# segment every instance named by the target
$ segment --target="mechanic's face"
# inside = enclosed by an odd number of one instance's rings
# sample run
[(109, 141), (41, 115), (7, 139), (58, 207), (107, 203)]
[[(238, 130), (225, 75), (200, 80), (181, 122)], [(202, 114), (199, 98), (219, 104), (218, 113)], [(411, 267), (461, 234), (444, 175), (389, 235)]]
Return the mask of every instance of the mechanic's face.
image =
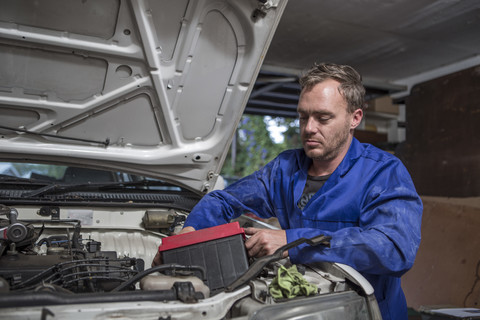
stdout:
[(347, 103), (338, 90), (339, 82), (329, 79), (315, 85), (311, 90), (301, 92), (297, 110), (300, 118), (300, 130), (303, 146), (307, 156), (314, 160), (329, 161), (344, 156), (350, 144), (353, 134), (353, 130), (360, 122), (363, 114), (361, 109), (357, 109), (353, 114), (347, 111)]

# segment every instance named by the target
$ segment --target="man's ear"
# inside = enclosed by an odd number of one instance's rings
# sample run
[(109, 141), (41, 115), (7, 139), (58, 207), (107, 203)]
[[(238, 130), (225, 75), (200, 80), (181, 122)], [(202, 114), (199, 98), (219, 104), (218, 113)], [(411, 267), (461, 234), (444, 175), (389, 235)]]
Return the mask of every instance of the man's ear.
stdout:
[(363, 116), (363, 110), (361, 109), (357, 109), (353, 112), (352, 116), (351, 125), (350, 129), (354, 129), (359, 126), (362, 120)]

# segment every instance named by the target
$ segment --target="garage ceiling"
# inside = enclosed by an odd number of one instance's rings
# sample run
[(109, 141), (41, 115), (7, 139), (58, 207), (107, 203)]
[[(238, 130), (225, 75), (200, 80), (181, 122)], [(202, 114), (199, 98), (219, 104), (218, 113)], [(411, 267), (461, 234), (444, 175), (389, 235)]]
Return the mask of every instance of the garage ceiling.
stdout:
[(314, 62), (332, 62), (352, 65), (362, 74), (369, 98), (381, 94), (393, 94), (399, 97), (406, 96), (413, 85), (449, 73), (480, 64), (480, 0), (350, 0), (346, 1), (330, 0), (290, 0), (272, 42), (246, 111), (261, 113), (262, 108), (292, 113), (291, 108), (296, 106), (298, 88), (295, 77)]

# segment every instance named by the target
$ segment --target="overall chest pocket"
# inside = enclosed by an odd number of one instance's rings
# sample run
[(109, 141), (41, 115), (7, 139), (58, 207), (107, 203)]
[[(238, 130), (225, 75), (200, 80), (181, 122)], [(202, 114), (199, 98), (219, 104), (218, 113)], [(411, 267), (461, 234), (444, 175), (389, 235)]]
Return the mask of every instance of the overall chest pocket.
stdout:
[(355, 221), (343, 221), (338, 219), (332, 220), (318, 219), (314, 219), (304, 218), (304, 227), (316, 228), (319, 229), (327, 231), (337, 231), (337, 230), (349, 227), (355, 227), (359, 224)]
[(302, 218), (304, 227), (311, 228), (316, 228), (327, 231), (335, 231), (344, 228), (359, 226), (361, 208), (359, 206), (358, 199), (354, 198), (343, 190), (341, 192), (335, 188), (331, 188), (315, 195), (308, 203), (302, 212)]
[(339, 206), (336, 208), (330, 208), (327, 206), (311, 206), (302, 212), (304, 227), (316, 228), (328, 231), (335, 231), (344, 228), (351, 227), (355, 227), (359, 225), (359, 216), (358, 211), (351, 207), (345, 206)]

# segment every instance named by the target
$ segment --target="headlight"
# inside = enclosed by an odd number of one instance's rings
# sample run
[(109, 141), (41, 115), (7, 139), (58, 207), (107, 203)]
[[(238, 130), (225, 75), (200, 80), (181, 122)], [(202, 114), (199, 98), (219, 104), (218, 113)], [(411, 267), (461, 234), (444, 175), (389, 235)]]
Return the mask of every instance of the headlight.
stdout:
[(278, 303), (274, 305), (265, 307), (252, 315), (249, 319), (262, 320), (281, 320), (279, 319), (300, 320), (304, 319), (313, 320), (320, 320), (333, 319), (354, 320), (372, 319), (366, 300), (367, 299), (352, 291), (338, 293), (325, 295), (321, 295), (310, 298), (295, 299), (284, 303)]

